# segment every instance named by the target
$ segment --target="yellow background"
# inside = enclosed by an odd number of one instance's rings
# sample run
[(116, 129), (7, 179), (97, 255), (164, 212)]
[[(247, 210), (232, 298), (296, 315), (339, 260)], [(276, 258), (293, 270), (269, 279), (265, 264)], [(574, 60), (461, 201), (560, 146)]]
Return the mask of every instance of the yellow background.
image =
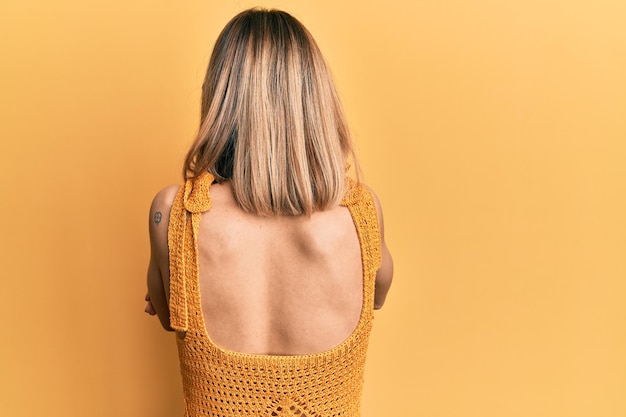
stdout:
[(530, 1), (465, 0), (387, 1), (155, 1), (1, 0), (0, 5), (0, 175), (1, 285), (0, 416), (181, 416), (182, 396), (174, 339), (142, 311), (148, 253), (147, 220), (150, 200), (160, 187), (179, 182), (182, 158), (198, 124), (200, 84), (217, 33), (237, 11), (259, 4), (283, 8), (300, 18), (316, 37), (331, 66), (354, 133), (367, 182), (377, 191), (384, 207), (388, 242), (397, 263), (395, 280), (385, 308), (377, 314), (366, 375), (363, 416), (513, 417), (518, 416), (618, 417), (626, 414), (626, 3), (622, 0)]

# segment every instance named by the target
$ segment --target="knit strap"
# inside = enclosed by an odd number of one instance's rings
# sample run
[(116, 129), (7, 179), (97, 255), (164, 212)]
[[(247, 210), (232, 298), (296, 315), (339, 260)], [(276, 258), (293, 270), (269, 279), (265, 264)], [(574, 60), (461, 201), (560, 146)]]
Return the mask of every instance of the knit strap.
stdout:
[(210, 173), (204, 173), (198, 177), (187, 180), (184, 186), (180, 188), (174, 200), (170, 215), (170, 221), (168, 229), (168, 241), (170, 265), (170, 298), (169, 302), (170, 318), (170, 326), (177, 331), (188, 331), (188, 305), (186, 283), (186, 276), (197, 277), (197, 237), (201, 214), (211, 208), (211, 200), (209, 194), (209, 188), (214, 178)]

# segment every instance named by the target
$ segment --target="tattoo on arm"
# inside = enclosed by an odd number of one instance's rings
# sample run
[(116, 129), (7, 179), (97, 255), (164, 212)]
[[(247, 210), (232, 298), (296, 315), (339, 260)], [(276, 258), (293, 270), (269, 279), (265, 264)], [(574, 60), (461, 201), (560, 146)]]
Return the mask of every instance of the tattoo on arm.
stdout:
[(160, 211), (156, 211), (153, 217), (154, 222), (158, 225), (161, 221), (162, 219), (162, 213)]

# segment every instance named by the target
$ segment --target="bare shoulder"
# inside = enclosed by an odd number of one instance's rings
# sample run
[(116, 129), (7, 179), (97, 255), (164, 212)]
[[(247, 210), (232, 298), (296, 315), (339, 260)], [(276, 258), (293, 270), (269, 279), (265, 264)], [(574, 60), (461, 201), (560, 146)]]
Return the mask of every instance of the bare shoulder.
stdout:
[(170, 210), (176, 195), (180, 187), (179, 185), (171, 185), (164, 188), (157, 193), (154, 198), (151, 205), (151, 209), (158, 209), (167, 211), (169, 213)]

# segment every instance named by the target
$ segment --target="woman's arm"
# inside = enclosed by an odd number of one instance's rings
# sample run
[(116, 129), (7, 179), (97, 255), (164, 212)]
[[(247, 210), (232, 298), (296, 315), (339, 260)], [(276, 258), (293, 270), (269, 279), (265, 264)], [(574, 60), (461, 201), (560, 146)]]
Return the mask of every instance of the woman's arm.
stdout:
[(172, 331), (170, 326), (169, 307), (169, 255), (167, 238), (167, 234), (169, 223), (169, 217), (172, 204), (179, 186), (169, 186), (160, 191), (153, 200), (150, 210), (149, 229), (151, 252), (147, 276), (148, 293), (146, 297), (147, 305), (145, 311), (150, 314), (156, 313), (162, 325), (165, 330)]
[(367, 186), (365, 187), (369, 189), (373, 196), (376, 207), (380, 227), (381, 239), (382, 262), (380, 267), (376, 274), (375, 291), (374, 309), (378, 309), (382, 308), (393, 279), (393, 260), (384, 238), (384, 222), (382, 208), (379, 200), (376, 194)]

